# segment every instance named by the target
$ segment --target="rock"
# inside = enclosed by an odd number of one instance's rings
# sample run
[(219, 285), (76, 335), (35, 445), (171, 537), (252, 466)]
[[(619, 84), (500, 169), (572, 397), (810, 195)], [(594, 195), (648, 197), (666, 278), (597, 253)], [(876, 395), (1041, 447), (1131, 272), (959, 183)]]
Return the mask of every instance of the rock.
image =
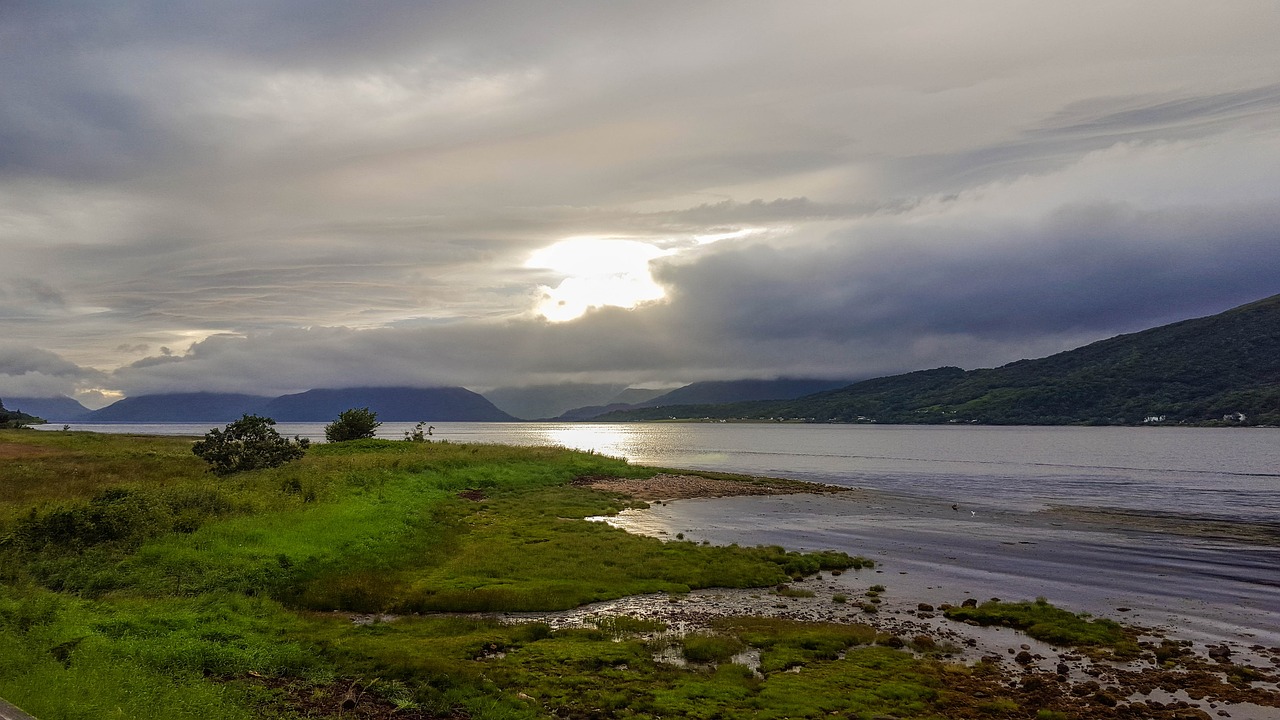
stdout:
[(1097, 682), (1091, 681), (1079, 684), (1072, 688), (1071, 694), (1078, 697), (1083, 697), (1096, 692), (1100, 691), (1100, 686)]
[(1022, 665), (1029, 665), (1034, 662), (1034, 658), (1031, 653), (1024, 650), (1018, 653), (1015, 657), (1015, 661)]
[(1208, 646), (1208, 656), (1212, 659), (1222, 663), (1230, 662), (1230, 658), (1231, 652), (1230, 648), (1225, 645), (1219, 646)]
[(922, 612), (932, 612), (935, 610), (934, 606), (927, 603), (919, 603), (916, 609)]
[(1065, 663), (1059, 663), (1056, 668), (1056, 672), (1060, 675), (1068, 675), (1070, 671), (1070, 667)]
[(970, 598), (963, 601), (961, 607), (976, 607), (977, 603), (976, 599)]
[(1115, 707), (1119, 701), (1114, 695), (1107, 691), (1099, 691), (1094, 696), (1094, 698), (1098, 703), (1108, 707)]

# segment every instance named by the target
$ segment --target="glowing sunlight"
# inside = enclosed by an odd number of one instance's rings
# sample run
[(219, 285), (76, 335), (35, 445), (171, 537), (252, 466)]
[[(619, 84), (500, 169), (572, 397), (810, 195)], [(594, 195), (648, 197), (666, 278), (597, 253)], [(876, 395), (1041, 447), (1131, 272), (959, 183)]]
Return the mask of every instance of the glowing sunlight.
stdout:
[(666, 291), (653, 280), (649, 267), (650, 261), (671, 253), (645, 243), (631, 240), (580, 237), (566, 239), (535, 252), (524, 265), (528, 268), (549, 269), (565, 277), (556, 287), (539, 286), (541, 296), (535, 308), (536, 312), (551, 321), (562, 322), (580, 317), (590, 308), (608, 306), (632, 308), (641, 303), (663, 299)]

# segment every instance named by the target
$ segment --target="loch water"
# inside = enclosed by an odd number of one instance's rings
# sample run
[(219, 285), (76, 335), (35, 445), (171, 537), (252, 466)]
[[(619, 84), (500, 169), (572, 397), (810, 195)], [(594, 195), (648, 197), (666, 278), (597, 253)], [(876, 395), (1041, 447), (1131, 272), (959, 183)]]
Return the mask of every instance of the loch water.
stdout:
[[(1280, 522), (1280, 428), (903, 426), (770, 423), (519, 423), (437, 423), (431, 440), (529, 445), (558, 445), (625, 458), (638, 464), (782, 477), (872, 489), (911, 497), (930, 498), (1001, 510), (1034, 510), (1056, 505), (1095, 507), (1247, 521)], [(203, 435), (213, 423), (72, 423), (72, 430), (171, 435)], [(276, 428), (283, 434), (323, 441), (323, 423), (281, 423)], [(415, 423), (383, 423), (378, 436), (398, 440)], [(61, 425), (49, 424), (40, 429), (58, 431)]]

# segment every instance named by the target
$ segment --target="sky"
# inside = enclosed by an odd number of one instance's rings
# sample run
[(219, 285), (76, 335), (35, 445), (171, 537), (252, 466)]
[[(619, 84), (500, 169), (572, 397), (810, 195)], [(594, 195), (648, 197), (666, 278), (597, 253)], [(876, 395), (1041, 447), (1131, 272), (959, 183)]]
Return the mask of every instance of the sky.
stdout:
[(787, 377), (860, 378), (945, 365), (988, 368), (1280, 294), (1280, 6), (1273, 2), (605, 2), (371, 2), (271, 0), (78, 2), (5, 0), (0, 18), (0, 397), (69, 395), (95, 408), (122, 396), (201, 390), (274, 395), (317, 387), (459, 385), (474, 389), (578, 382), (668, 386), (703, 380)]

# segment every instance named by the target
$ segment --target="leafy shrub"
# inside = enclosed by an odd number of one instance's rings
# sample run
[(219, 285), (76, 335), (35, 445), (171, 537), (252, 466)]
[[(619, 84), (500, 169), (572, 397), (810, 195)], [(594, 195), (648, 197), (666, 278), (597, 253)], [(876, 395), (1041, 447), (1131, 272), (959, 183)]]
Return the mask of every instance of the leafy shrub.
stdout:
[(375, 438), (376, 429), (383, 423), (377, 421), (375, 412), (371, 411), (367, 406), (363, 408), (351, 408), (340, 413), (337, 419), (324, 428), (325, 436), (328, 442), (339, 442), (353, 440)]
[(309, 446), (309, 440), (296, 438), (292, 440), (281, 437), (274, 427), (274, 419), (245, 414), (241, 419), (229, 424), (222, 430), (212, 429), (199, 441), (193, 445), (192, 452), (208, 463), (211, 471), (218, 475), (228, 475), (240, 471), (276, 467), (302, 457)]
[(85, 502), (55, 507), (41, 513), (33, 509), (29, 515), (18, 522), (11, 538), (14, 546), (28, 552), (81, 552), (92, 545), (117, 544), (126, 547), (137, 547), (145, 539), (171, 532), (190, 533), (208, 518), (226, 516), (234, 511), (232, 503), (216, 491), (205, 489), (177, 489), (149, 492), (119, 488), (109, 488)]

